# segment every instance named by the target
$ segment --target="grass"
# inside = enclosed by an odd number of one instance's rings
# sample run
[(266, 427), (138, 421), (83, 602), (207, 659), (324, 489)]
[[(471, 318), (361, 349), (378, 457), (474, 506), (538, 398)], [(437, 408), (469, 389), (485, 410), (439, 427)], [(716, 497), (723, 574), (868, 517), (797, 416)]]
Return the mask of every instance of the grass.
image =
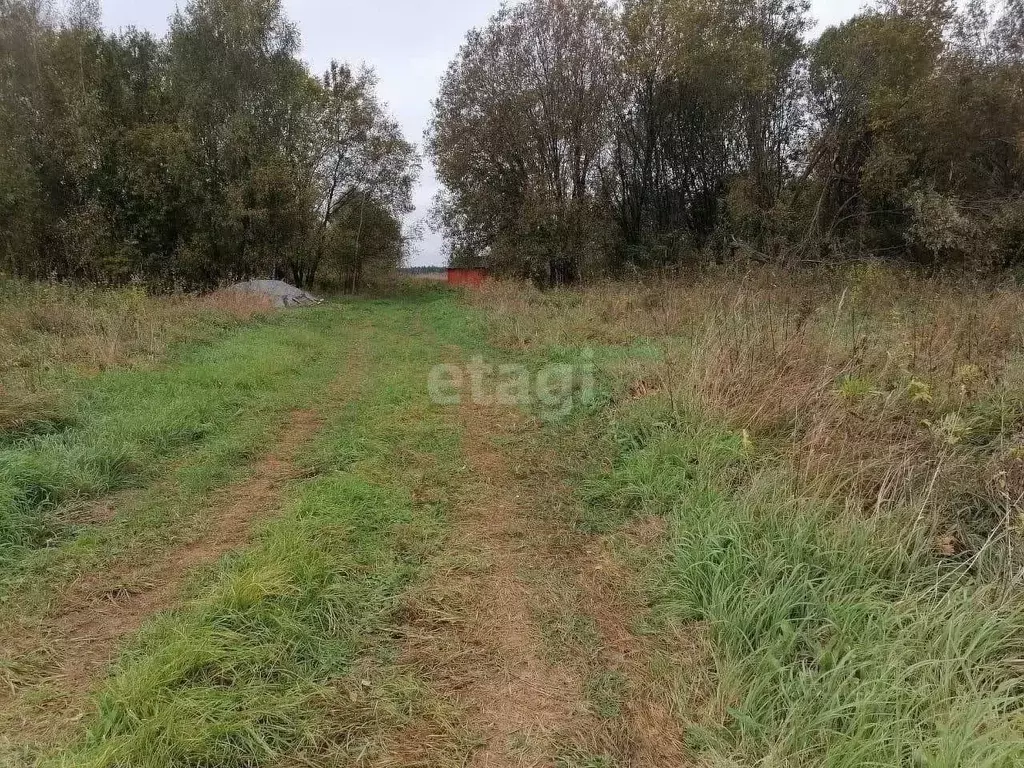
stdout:
[[(593, 347), (611, 396), (597, 414), (581, 414), (561, 427), (588, 449), (564, 457), (584, 506), (577, 521), (583, 531), (629, 538), (628, 522), (658, 516), (669, 525), (664, 541), (644, 556), (649, 633), (707, 639), (712, 679), (700, 688), (700, 674), (668, 664), (652, 669), (665, 689), (679, 690), (676, 708), (698, 762), (710, 765), (865, 766), (1009, 766), (1024, 763), (1024, 668), (1024, 606), (1018, 594), (1017, 485), (1022, 350), (1019, 320), (1024, 294), (1011, 286), (967, 286), (892, 274), (873, 268), (849, 273), (709, 275), (692, 284), (662, 282), (540, 294), (519, 286), (493, 285), (480, 300), (502, 345), (538, 359), (560, 357), (566, 349)], [(591, 682), (592, 695), (603, 691), (599, 678)]]
[[(415, 706), (417, 684), (390, 669), (385, 634), (405, 589), (443, 537), (447, 487), (459, 475), (458, 433), (429, 406), (421, 374), (437, 354), (438, 335), (452, 320), (450, 307), (427, 299), (419, 303), (365, 302), (352, 307), (318, 310), (324, 318), (373, 320), (373, 325), (338, 333), (336, 341), (360, 344), (364, 371), (347, 370), (361, 381), (349, 402), (335, 407), (322, 434), (309, 447), (303, 460), (314, 476), (295, 485), (281, 515), (262, 529), (255, 546), (228, 558), (197, 584), (187, 605), (152, 622), (122, 657), (97, 697), (98, 712), (82, 739), (50, 762), (80, 766), (268, 765), (286, 758), (345, 763), (378, 747), (382, 731), (400, 726)], [(430, 324), (409, 332), (424, 316)]]
[(244, 433), (255, 439), (254, 433), (275, 423), (287, 408), (309, 403), (334, 375), (342, 351), (331, 343), (340, 319), (336, 314), (314, 313), (299, 321), (291, 317), (264, 321), (215, 342), (172, 354), (166, 365), (147, 370), (116, 369), (76, 383), (74, 399), (68, 403), (65, 426), (20, 435), (0, 444), (0, 577), (34, 549), (61, 539), (65, 533), (60, 521), (64, 510), (124, 487), (145, 485), (158, 476), (166, 461), (209, 446), (226, 448), (215, 466), (245, 461)]
[[(284, 491), (285, 505), (245, 548), (195, 576), (183, 604), (151, 622), (120, 656), (73, 741), (38, 758), (43, 764), (75, 766), (228, 766), (356, 764), (386, 758), (390, 735), (425, 722), (444, 723), (453, 748), (429, 750), (458, 765), (473, 748), (454, 707), (445, 708), (398, 659), (394, 629), (408, 593), (444, 544), (451, 493), (465, 481), (458, 426), (427, 399), (429, 367), (462, 352), (539, 366), (578, 359), (590, 347), (599, 369), (599, 394), (587, 407), (535, 424), (510, 456), (525, 474), (535, 439), (540, 521), (578, 526), (550, 540), (599, 557), (623, 557), (620, 599), (639, 614), (623, 618), (649, 658), (607, 664), (600, 610), (585, 616), (572, 589), (583, 561), (534, 579), (540, 628), (556, 663), (579, 663), (582, 701), (598, 723), (554, 760), (565, 768), (630, 764), (630, 716), (659, 728), (666, 722), (638, 707), (637, 695), (675, 696), (667, 713), (686, 733), (695, 763), (712, 766), (1012, 766), (1024, 764), (1024, 604), (1019, 595), (1019, 476), (1024, 358), (1019, 321), (1024, 294), (1011, 286), (965, 286), (862, 268), (847, 273), (708, 275), (691, 284), (663, 282), (541, 294), (521, 286), (491, 285), (471, 311), (442, 292), (357, 301), (266, 319), (211, 336), (206, 344), (164, 348), (153, 362), (74, 379), (67, 422), (9, 436), (0, 451), (8, 543), (4, 574), (16, 607), (21, 593), (99, 566), (126, 550), (145, 551), (174, 528), (194, 526), (213, 489), (241, 476), (292, 407), (320, 408), (327, 423), (299, 459), (305, 473)], [(116, 499), (121, 515), (103, 526), (65, 526), (66, 513), (90, 498)], [(348, 383), (344, 397), (327, 386), (339, 373)], [(567, 477), (576, 499), (560, 498)]]
[(107, 290), (0, 280), (0, 557), (0, 577), (27, 552), (62, 536), (61, 512), (69, 506), (150, 477), (159, 461), (214, 436), (224, 437), (226, 418), (243, 406), (255, 407), (264, 394), (248, 397), (245, 391), (256, 392), (262, 381), (249, 375), (249, 370), (268, 381), (290, 363), (297, 371), (298, 350), (310, 351), (312, 341), (295, 328), (265, 341), (279, 347), (279, 360), (260, 362), (259, 334), (225, 343), (177, 362), (196, 367), (159, 370), (160, 362), (172, 359), (177, 345), (189, 341), (213, 342), (225, 330), (264, 315), (269, 308), (255, 300), (223, 293), (205, 297), (151, 297), (136, 289)]
[(344, 676), (393, 609), (396, 595), (411, 575), (412, 564), (397, 542), (396, 530), (426, 539), (437, 520), (416, 516), (408, 498), (346, 474), (311, 482), (282, 520), (268, 527), (257, 547), (223, 565), (210, 584), (186, 610), (152, 625), (119, 665), (99, 699), (99, 716), (82, 748), (64, 757), (68, 765), (252, 765), (265, 763), (287, 753), (323, 748), (334, 725), (328, 719), (334, 694), (329, 683)]
[[(961, 569), (937, 561), (920, 539), (881, 520), (834, 520), (834, 511), (820, 501), (795, 497), (783, 472), (758, 467), (737, 434), (715, 430), (690, 414), (657, 434), (644, 430), (643, 445), (622, 452), (613, 471), (594, 480), (596, 496), (611, 508), (637, 515), (664, 514), (671, 525), (665, 563), (651, 585), (656, 623), (708, 627), (718, 679), (691, 739), (719, 762), (844, 766), (883, 765), (937, 765), (1010, 766), (1024, 760), (1019, 703), (1024, 632), (1024, 605), (1005, 585), (983, 583)], [(667, 402), (661, 417), (672, 416)]]
[(585, 694), (595, 714), (599, 717), (605, 719), (613, 719), (620, 716), (622, 707), (623, 692), (626, 684), (626, 679), (621, 673), (612, 671), (605, 671), (591, 677), (587, 682), (585, 689)]
[(496, 283), (478, 299), (491, 315), (496, 339), (503, 347), (554, 354), (565, 347), (635, 348), (631, 364), (617, 366), (614, 374), (633, 396), (662, 394), (744, 434), (760, 451), (784, 460), (803, 493), (832, 499), (854, 516), (900, 516), (907, 524), (926, 523), (938, 550), (965, 560), (984, 550), (984, 566), (1011, 578), (1024, 571), (1024, 519), (1018, 510), (1024, 495), (1024, 334), (1019, 319), (1024, 311), (1024, 291), (1007, 284), (973, 284), (957, 279), (927, 278), (870, 265), (843, 271), (711, 273), (691, 281), (656, 280), (648, 284), (613, 284), (546, 294)]
[(559, 756), (555, 761), (556, 768), (616, 768), (616, 764), (613, 759), (607, 756), (595, 756), (577, 752)]
[(68, 418), (62, 410), (64, 392), (76, 379), (114, 368), (147, 366), (160, 361), (175, 344), (185, 341), (210, 340), (220, 331), (268, 312), (270, 307), (256, 298), (222, 292), (203, 297), (152, 297), (138, 289), (108, 289), (37, 283), (0, 278), (0, 435), (58, 427)]

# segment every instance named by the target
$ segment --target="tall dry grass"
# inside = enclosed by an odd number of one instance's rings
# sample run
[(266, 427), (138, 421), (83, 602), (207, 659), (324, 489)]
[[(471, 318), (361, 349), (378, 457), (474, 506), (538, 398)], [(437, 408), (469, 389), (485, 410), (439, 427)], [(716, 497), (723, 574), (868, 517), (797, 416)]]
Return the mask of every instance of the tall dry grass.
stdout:
[(58, 418), (60, 379), (67, 374), (91, 375), (114, 367), (150, 364), (160, 359), (174, 343), (205, 337), (220, 327), (251, 319), (255, 315), (271, 311), (270, 303), (257, 297), (220, 291), (203, 297), (181, 295), (165, 297), (150, 296), (140, 289), (109, 289), (33, 283), (0, 279), (0, 432), (22, 428), (36, 422)]
[(661, 279), (644, 283), (596, 285), (580, 291), (539, 292), (527, 286), (499, 282), (489, 285), (476, 299), (488, 309), (497, 337), (509, 347), (649, 344), (658, 351), (650, 362), (632, 362), (620, 375), (632, 377), (633, 395), (666, 391), (676, 404), (724, 421), (765, 454), (788, 462), (799, 493), (833, 498), (848, 515), (901, 515), (926, 530), (939, 554), (966, 559), (985, 551), (987, 563), (1020, 576), (1024, 505), (1024, 290), (1013, 285), (972, 283), (959, 279), (926, 278), (872, 264), (839, 271), (711, 273), (691, 280)]

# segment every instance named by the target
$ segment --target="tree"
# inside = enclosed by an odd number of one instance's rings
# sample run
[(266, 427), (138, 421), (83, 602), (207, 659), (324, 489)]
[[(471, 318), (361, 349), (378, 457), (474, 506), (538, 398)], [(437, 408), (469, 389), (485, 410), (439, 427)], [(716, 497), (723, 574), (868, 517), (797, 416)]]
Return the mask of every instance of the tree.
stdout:
[(931, 265), (972, 263), (976, 266), (1005, 265), (1020, 258), (1021, 195), (1024, 190), (1024, 169), (1018, 139), (1024, 120), (1020, 64), (1006, 54), (1000, 35), (1004, 19), (993, 19), (984, 5), (974, 2), (964, 13), (942, 0), (886, 3), (826, 32), (816, 44), (811, 61), (812, 107), (819, 129), (812, 138), (813, 165), (807, 175), (817, 199), (807, 230), (825, 251), (898, 253)]
[(488, 251), (490, 261), (549, 284), (572, 281), (600, 256), (603, 215), (595, 197), (600, 159), (607, 146), (609, 117), (616, 69), (612, 54), (613, 14), (600, 0), (540, 0), (501, 10), (485, 29), (473, 31), (443, 79), (427, 143), (447, 192), (438, 202), (436, 218), (446, 227), (455, 254)]
[(724, 221), (763, 250), (775, 218), (771, 215), (791, 174), (802, 128), (798, 69), (807, 22), (807, 2), (782, 0), (689, 2), (658, 0), (629, 0), (618, 14), (597, 2), (535, 0), (501, 11), (484, 30), (474, 30), (441, 85), (429, 145), (446, 188), (435, 208), (436, 223), (447, 232), (454, 256), (472, 261), (485, 254), (491, 266), (530, 275), (548, 284), (574, 279), (585, 268), (614, 270), (669, 262), (709, 241)]
[(11, 0), (0, 0), (0, 47), (6, 54), (0, 58), (0, 133), (4, 138), (0, 151), (0, 265), (10, 272), (20, 265), (22, 254), (37, 251), (43, 195), (39, 178), (35, 170), (36, 150), (34, 144), (35, 126), (40, 122), (37, 117), (37, 99), (32, 98), (42, 84), (42, 63), (38, 48), (44, 27), (39, 3), (15, 2)]
[(1024, 246), (1023, 0), (953, 2), (949, 0), (883, 0), (808, 44), (808, 0), (626, 0), (614, 9), (587, 0), (530, 0), (500, 12), (485, 28), (473, 31), (443, 80), (428, 141), (444, 187), (435, 204), (434, 222), (446, 234), (453, 263), (484, 261), (493, 268), (554, 284), (588, 271), (621, 271), (675, 265), (688, 260), (746, 257), (792, 262), (874, 254), (939, 266), (1004, 267), (1019, 262)]
[[(5, 132), (0, 148), (0, 264), (6, 270), (30, 277), (108, 281), (144, 279), (159, 287), (204, 287), (253, 275), (278, 275), (308, 286), (316, 277), (325, 249), (326, 233), (338, 211), (354, 196), (372, 197), (376, 212), (386, 211), (400, 231), (400, 219), (408, 210), (419, 158), (375, 95), (376, 80), (368, 70), (353, 78), (347, 68), (337, 64), (323, 81), (311, 75), (298, 58), (299, 36), (277, 0), (194, 0), (175, 15), (164, 40), (133, 29), (114, 35), (103, 33), (95, 0), (78, 0), (57, 15), (39, 0), (0, 0), (0, 41), (11, 53), (0, 61), (0, 126)], [(378, 240), (389, 255), (394, 244)], [(369, 264), (377, 254), (363, 251)]]
[(730, 234), (752, 240), (760, 251), (766, 249), (776, 203), (792, 169), (801, 129), (799, 61), (803, 50), (802, 36), (807, 26), (806, 2), (765, 2), (632, 0), (623, 7), (620, 42), (623, 77), (618, 98), (613, 147), (606, 188), (623, 237), (623, 260), (642, 266), (674, 262), (696, 249), (704, 248), (726, 221)]
[[(331, 268), (347, 273), (346, 283), (354, 287), (359, 283), (359, 276), (352, 277), (337, 259), (340, 228), (359, 226), (348, 214), (357, 201), (363, 211), (369, 199), (376, 214), (389, 216), (393, 227), (401, 234), (401, 218), (412, 210), (412, 190), (421, 165), (415, 147), (405, 140), (398, 125), (388, 117), (375, 95), (376, 79), (373, 71), (365, 68), (354, 74), (349, 68), (334, 62), (324, 77), (319, 102), (311, 170), (316, 196), (317, 222), (306, 262), (292, 266), (300, 281), (310, 281), (327, 255), (334, 255)], [(381, 254), (393, 254), (394, 250), (388, 244)]]
[(190, 228), (200, 232), (189, 241), (200, 283), (272, 269), (260, 244), (267, 231), (260, 219), (269, 176), (279, 180), (288, 165), (283, 157), (288, 118), (309, 76), (296, 58), (300, 44), (296, 29), (284, 16), (280, 0), (194, 0), (172, 18), (168, 41), (168, 67), (170, 106), (190, 138), (187, 144), (201, 202), (196, 209), (197, 219)]
[(393, 215), (386, 205), (369, 193), (359, 192), (337, 208), (324, 235), (328, 271), (332, 279), (346, 291), (356, 292), (368, 274), (380, 275), (401, 267), (406, 253), (407, 241), (403, 234), (401, 220)]

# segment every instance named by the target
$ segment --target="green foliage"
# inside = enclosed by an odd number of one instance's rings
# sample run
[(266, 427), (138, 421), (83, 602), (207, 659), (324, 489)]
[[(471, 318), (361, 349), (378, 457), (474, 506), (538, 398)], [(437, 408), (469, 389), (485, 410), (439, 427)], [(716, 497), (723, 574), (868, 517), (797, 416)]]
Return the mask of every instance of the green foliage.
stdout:
[[(163, 286), (206, 286), (253, 275), (288, 277), (304, 286), (313, 282), (325, 258), (325, 243), (345, 227), (336, 217), (339, 201), (356, 196), (370, 200), (396, 227), (407, 210), (419, 160), (377, 99), (372, 72), (353, 73), (336, 63), (323, 81), (311, 75), (299, 59), (300, 39), (278, 0), (194, 0), (175, 13), (165, 40), (133, 29), (109, 35), (100, 28), (98, 5), (80, 1), (62, 16), (53, 16), (38, 0), (4, 0), (0, 5), (0, 39), (10, 52), (0, 73), (0, 124), (4, 138), (0, 151), (0, 270), (27, 277), (119, 282), (140, 279)], [(399, 265), (406, 245), (400, 232), (383, 247), (373, 238), (360, 244), (359, 263)]]
[(812, 143), (809, 179), (819, 197), (809, 228), (828, 250), (841, 253), (865, 249), (901, 254), (932, 265), (965, 265), (985, 269), (1011, 265), (1021, 258), (1015, 219), (1024, 180), (1019, 134), (1024, 121), (1024, 100), (1012, 82), (1020, 82), (1024, 60), (1007, 52), (998, 32), (1015, 11), (1007, 6), (1004, 18), (994, 18), (982, 2), (960, 12), (944, 2), (897, 3), (867, 12), (821, 35), (809, 58), (811, 110), (822, 126)]
[(486, 253), (494, 267), (548, 284), (574, 281), (598, 262), (608, 217), (588, 199), (600, 176), (599, 158), (606, 139), (604, 132), (614, 87), (613, 14), (602, 0), (538, 1), (502, 9), (485, 29), (473, 31), (443, 80), (427, 142), (447, 191), (438, 200), (435, 216), (448, 234), (454, 261), (470, 266)]
[[(499, 13), (485, 28), (473, 31), (443, 80), (428, 144), (446, 188), (436, 201), (436, 223), (446, 234), (454, 263), (484, 262), (495, 270), (551, 284), (599, 273), (670, 266), (693, 260), (751, 257), (760, 261), (835, 260), (874, 254), (926, 264), (991, 270), (1017, 264), (1024, 252), (1021, 199), (1024, 194), (1024, 105), (1019, 0), (999, 5), (979, 0), (962, 6), (941, 0), (879, 2), (809, 42), (809, 4), (804, 0), (631, 0), (620, 5), (593, 0), (531, 1)], [(577, 37), (563, 31), (563, 25), (590, 32)]]

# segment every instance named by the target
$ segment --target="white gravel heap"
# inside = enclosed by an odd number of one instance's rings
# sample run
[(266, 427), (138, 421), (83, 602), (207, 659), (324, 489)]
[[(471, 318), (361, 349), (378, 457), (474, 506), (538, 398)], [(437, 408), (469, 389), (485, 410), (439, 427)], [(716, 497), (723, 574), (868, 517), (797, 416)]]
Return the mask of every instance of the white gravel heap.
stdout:
[(277, 280), (253, 280), (232, 285), (229, 290), (237, 292), (260, 295), (272, 300), (275, 306), (281, 308), (310, 306), (320, 304), (322, 300), (300, 289), (285, 282)]

